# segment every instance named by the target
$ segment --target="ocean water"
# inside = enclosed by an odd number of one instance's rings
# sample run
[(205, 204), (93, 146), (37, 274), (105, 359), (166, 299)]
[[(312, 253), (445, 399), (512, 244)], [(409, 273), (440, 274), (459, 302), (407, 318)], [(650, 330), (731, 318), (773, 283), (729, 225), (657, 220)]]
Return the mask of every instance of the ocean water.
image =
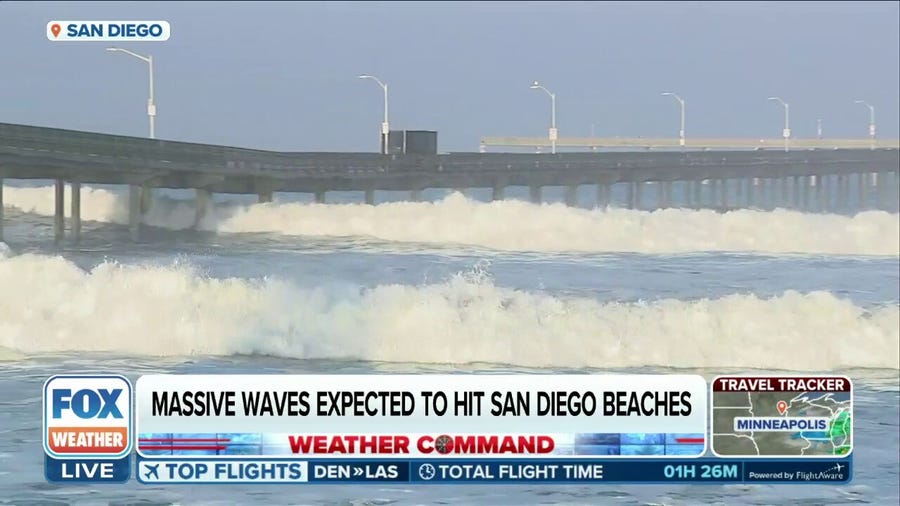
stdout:
[[(68, 240), (55, 247), (52, 238), (52, 189), (42, 183), (5, 182), (5, 245), (0, 245), (0, 504), (740, 504), (897, 504), (900, 499), (900, 379), (900, 215), (891, 212), (849, 208), (838, 214), (746, 209), (728, 211), (589, 209), (514, 200), (490, 203), (456, 194), (426, 193), (427, 202), (388, 202), (362, 206), (356, 194), (329, 194), (332, 204), (310, 204), (305, 196), (277, 195), (275, 203), (254, 205), (246, 198), (221, 196), (195, 229), (192, 192), (157, 191), (141, 242), (130, 243), (123, 187), (84, 188), (82, 198), (83, 240), (77, 245)], [(723, 372), (788, 371), (848, 373), (855, 381), (855, 475), (851, 485), (457, 486), (399, 487), (350, 486), (164, 487), (129, 485), (62, 487), (44, 482), (40, 430), (40, 386), (49, 374), (71, 371), (110, 371), (134, 377), (151, 372), (209, 373), (420, 372), (692, 372), (709, 378)]]

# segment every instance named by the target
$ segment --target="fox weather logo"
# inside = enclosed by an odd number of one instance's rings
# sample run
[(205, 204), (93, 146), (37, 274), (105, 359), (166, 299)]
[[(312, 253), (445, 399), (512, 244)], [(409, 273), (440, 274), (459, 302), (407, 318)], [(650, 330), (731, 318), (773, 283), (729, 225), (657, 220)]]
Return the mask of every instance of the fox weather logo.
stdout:
[(44, 383), (43, 398), (43, 442), (46, 455), (57, 458), (114, 458), (128, 456), (132, 447), (132, 386), (128, 379), (119, 375), (58, 375), (50, 378)]
[(145, 41), (168, 41), (171, 31), (170, 24), (166, 21), (49, 21), (46, 26), (46, 33), (48, 40), (55, 42), (72, 41), (140, 42)]

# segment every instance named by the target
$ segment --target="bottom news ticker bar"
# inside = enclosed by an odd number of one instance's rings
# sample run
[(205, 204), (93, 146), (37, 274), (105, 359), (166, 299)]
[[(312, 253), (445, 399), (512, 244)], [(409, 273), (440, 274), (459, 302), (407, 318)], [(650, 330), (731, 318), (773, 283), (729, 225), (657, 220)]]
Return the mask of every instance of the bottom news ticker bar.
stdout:
[(196, 459), (186, 458), (137, 458), (135, 474), (139, 482), (148, 484), (291, 483), (305, 484), (366, 483), (446, 484), (451, 483), (674, 483), (848, 483), (852, 478), (852, 458), (830, 459), (750, 459), (742, 460), (720, 459), (668, 459), (626, 460), (618, 459), (488, 460), (442, 459), (386, 460), (345, 460), (274, 458), (269, 459), (237, 458)]

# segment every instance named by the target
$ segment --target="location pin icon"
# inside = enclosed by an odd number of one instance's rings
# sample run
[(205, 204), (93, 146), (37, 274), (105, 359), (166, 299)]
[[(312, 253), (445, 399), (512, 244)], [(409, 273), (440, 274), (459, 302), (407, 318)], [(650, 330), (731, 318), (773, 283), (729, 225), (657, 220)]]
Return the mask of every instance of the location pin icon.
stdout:
[(787, 409), (788, 406), (786, 401), (782, 400), (779, 400), (776, 405), (776, 407), (779, 413), (783, 415)]
[(54, 36), (54, 37), (58, 37), (59, 34), (61, 30), (61, 28), (59, 24), (52, 24), (50, 28), (51, 31)]

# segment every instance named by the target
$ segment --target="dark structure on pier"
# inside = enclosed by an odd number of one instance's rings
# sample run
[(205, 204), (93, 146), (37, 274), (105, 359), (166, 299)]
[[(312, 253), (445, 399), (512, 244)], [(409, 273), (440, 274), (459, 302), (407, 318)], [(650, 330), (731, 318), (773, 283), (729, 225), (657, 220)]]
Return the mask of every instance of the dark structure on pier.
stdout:
[[(611, 185), (627, 184), (627, 207), (641, 208), (645, 183), (658, 183), (657, 207), (671, 206), (673, 182), (679, 182), (689, 207), (724, 207), (753, 204), (759, 192), (777, 192), (783, 205), (801, 209), (828, 210), (827, 202), (850, 198), (850, 179), (854, 177), (859, 199), (865, 202), (869, 188), (876, 188), (876, 208), (894, 206), (900, 169), (900, 151), (893, 149), (817, 149), (797, 150), (596, 152), (548, 154), (479, 153), (425, 154), (323, 153), (277, 152), (140, 138), (0, 123), (0, 178), (56, 180), (56, 235), (61, 239), (64, 229), (64, 183), (72, 184), (72, 232), (76, 240), (80, 233), (80, 184), (125, 184), (130, 186), (130, 224), (135, 238), (152, 188), (195, 188), (198, 193), (198, 215), (204, 212), (211, 192), (257, 194), (261, 202), (271, 201), (274, 191), (314, 193), (317, 202), (324, 202), (327, 191), (362, 191), (367, 203), (373, 203), (375, 190), (406, 190), (416, 199), (425, 188), (492, 188), (494, 199), (502, 199), (507, 186), (528, 186), (533, 202), (540, 202), (542, 186), (567, 186), (567, 202), (574, 206), (579, 185), (596, 185), (598, 206), (609, 204)], [(705, 202), (700, 199), (703, 183), (713, 185)], [(2, 195), (0, 191), (0, 235), (2, 239)]]

